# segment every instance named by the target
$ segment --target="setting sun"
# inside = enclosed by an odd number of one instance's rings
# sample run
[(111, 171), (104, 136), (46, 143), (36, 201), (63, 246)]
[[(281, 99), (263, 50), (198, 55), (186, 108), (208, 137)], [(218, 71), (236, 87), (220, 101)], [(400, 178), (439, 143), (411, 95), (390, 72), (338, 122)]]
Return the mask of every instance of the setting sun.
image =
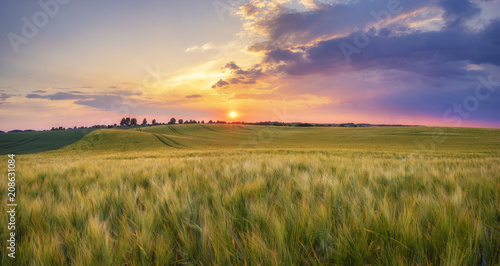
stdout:
[(231, 111), (229, 114), (229, 117), (234, 118), (238, 117), (237, 116), (237, 113), (235, 111)]

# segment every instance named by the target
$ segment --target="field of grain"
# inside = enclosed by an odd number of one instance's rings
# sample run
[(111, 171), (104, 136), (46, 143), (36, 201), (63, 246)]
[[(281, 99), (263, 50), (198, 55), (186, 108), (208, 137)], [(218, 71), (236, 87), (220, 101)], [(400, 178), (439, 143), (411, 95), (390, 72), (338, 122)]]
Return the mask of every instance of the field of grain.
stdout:
[[(50, 151), (16, 156), (18, 201), (17, 215), (18, 251), (15, 261), (16, 265), (160, 265), (177, 264), (200, 265), (459, 265), (498, 265), (500, 261), (500, 130), (487, 129), (404, 127), (347, 128), (329, 127), (306, 128), (236, 125), (175, 125), (122, 129), (95, 130), (71, 145)], [(0, 219), (1, 264), (14, 263), (6, 256), (7, 221)], [(0, 181), (0, 198), (7, 198), (7, 183)], [(15, 138), (9, 134), (0, 135), (0, 144), (8, 135), (11, 144)], [(2, 203), (0, 211), (5, 214), (8, 208)], [(0, 150), (5, 154), (8, 148), (1, 146)], [(8, 153), (16, 146), (10, 144)]]

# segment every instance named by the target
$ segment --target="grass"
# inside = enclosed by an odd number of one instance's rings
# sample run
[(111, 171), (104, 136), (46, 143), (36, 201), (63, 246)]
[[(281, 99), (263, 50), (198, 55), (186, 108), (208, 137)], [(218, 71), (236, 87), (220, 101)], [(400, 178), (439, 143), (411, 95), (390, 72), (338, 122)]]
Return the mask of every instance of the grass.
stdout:
[[(302, 128), (219, 125), (180, 125), (125, 130), (111, 129), (94, 131), (75, 143), (55, 151), (17, 156), (18, 221), (18, 256), (14, 262), (1, 252), (2, 264), (30, 265), (93, 264), (164, 265), (168, 264), (219, 265), (362, 265), (366, 264), (441, 265), (499, 265), (500, 258), (500, 131), (482, 129), (418, 128)], [(7, 239), (7, 219), (0, 219), (0, 239)], [(6, 198), (7, 183), (0, 182), (0, 197)], [(2, 203), (0, 211), (6, 213), (6, 206)], [(5, 242), (1, 241), (0, 248), (5, 251)]]

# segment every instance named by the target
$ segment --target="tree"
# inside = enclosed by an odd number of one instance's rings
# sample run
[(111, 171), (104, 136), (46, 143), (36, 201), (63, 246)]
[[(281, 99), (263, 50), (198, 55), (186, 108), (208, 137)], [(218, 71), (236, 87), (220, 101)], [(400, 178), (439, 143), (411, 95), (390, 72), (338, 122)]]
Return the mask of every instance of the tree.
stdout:
[(204, 124), (206, 122), (203, 120), (202, 119), (201, 124)]
[(132, 126), (136, 126), (137, 124), (137, 119), (136, 118), (132, 118), (130, 122), (131, 127)]
[(176, 123), (176, 119), (175, 118), (171, 118), (168, 124), (175, 124)]
[(183, 122), (183, 119), (179, 119), (178, 122), (179, 124), (183, 124), (184, 120)]
[(127, 117), (125, 120), (125, 124), (126, 126), (130, 126), (131, 119), (129, 118), (131, 117)]
[(144, 126), (148, 125), (147, 124), (147, 120), (148, 119), (144, 118), (142, 124)]
[(125, 126), (126, 124), (126, 120), (124, 117), (121, 119), (120, 126)]
[(153, 125), (156, 125), (157, 121), (156, 123), (156, 119), (153, 119), (152, 122)]
[(211, 121), (210, 119), (208, 123), (210, 124), (214, 122), (212, 120)]

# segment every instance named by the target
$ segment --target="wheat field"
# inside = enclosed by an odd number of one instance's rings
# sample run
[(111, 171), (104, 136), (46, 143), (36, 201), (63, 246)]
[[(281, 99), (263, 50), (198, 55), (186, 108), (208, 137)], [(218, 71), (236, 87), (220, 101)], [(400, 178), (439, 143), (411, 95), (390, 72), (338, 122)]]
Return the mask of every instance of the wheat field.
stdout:
[[(18, 253), (14, 262), (7, 257), (5, 240), (0, 243), (2, 264), (35, 265), (302, 265), (499, 265), (500, 258), (500, 131), (483, 129), (416, 128), (307, 128), (220, 125), (178, 125), (125, 129), (108, 129), (94, 131), (73, 144), (57, 150), (17, 156), (17, 192)], [(7, 219), (0, 219), (0, 239), (7, 239)], [(0, 182), (0, 197), (6, 198), (7, 184)], [(0, 211), (5, 214), (8, 208), (2, 203)]]

